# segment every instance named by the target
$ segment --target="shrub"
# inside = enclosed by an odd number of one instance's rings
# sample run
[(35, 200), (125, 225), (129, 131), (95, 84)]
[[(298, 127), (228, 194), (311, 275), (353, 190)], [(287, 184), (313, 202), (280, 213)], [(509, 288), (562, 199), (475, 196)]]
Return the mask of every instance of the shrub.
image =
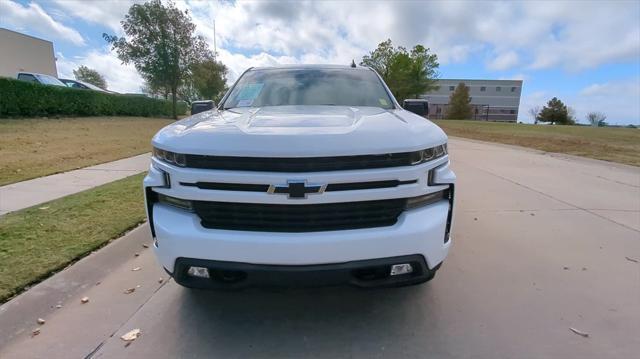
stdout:
[[(156, 116), (172, 116), (171, 102), (166, 100), (154, 99), (141, 95), (133, 95), (113, 94), (87, 90), (43, 85), (6, 78), (0, 78), (0, 118), (9, 117), (64, 116), (102, 116), (106, 115), (151, 117)], [(177, 114), (184, 114), (187, 109), (187, 104), (183, 102), (178, 102)]]

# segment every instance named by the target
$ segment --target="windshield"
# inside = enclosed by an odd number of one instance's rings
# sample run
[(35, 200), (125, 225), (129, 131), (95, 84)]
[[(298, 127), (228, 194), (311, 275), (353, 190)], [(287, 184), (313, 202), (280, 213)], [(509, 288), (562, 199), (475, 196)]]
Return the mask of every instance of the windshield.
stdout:
[(35, 75), (39, 80), (42, 84), (53, 85), (66, 87), (66, 85), (58, 79), (48, 75), (39, 74), (35, 74)]
[(392, 101), (380, 80), (373, 71), (346, 69), (268, 69), (249, 71), (240, 78), (223, 105), (224, 109), (239, 107), (257, 107), (291, 105), (325, 105), (348, 106), (366, 106), (390, 109), (394, 107)]

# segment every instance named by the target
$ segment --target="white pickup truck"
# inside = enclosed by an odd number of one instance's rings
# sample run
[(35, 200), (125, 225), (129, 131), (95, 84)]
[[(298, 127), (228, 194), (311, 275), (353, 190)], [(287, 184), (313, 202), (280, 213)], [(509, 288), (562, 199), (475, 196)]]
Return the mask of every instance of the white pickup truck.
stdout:
[(455, 175), (450, 169), (446, 136), (440, 128), (424, 118), (402, 109), (378, 74), (370, 68), (316, 65), (248, 69), (240, 77), (215, 109), (186, 118), (160, 130), (151, 141), (154, 148), (150, 169), (144, 183), (147, 212), (157, 258), (166, 271), (185, 287), (233, 289), (254, 286), (315, 286), (349, 284), (361, 287), (412, 285), (432, 279), (450, 249)]

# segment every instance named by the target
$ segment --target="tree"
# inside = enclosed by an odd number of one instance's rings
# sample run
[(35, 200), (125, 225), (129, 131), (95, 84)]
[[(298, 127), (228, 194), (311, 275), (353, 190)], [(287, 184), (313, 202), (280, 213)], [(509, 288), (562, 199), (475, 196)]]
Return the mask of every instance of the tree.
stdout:
[(528, 110), (529, 115), (534, 119), (534, 123), (537, 124), (538, 121), (537, 120), (538, 115), (541, 110), (540, 106), (534, 106)]
[(106, 81), (102, 75), (98, 71), (89, 68), (83, 65), (72, 71), (76, 80), (86, 82), (94, 85), (98, 87), (107, 90), (107, 85)]
[(536, 118), (537, 121), (542, 122), (548, 122), (554, 124), (563, 124), (561, 125), (571, 124), (571, 120), (570, 120), (567, 106), (561, 101), (555, 97), (554, 97), (541, 110)]
[(600, 112), (589, 112), (586, 117), (588, 122), (592, 125), (590, 126), (599, 127), (603, 127), (607, 125), (605, 121), (607, 117), (604, 113)]
[(472, 109), (470, 105), (471, 99), (469, 95), (469, 88), (463, 83), (459, 83), (450, 97), (448, 109), (446, 115), (447, 119), (456, 119), (460, 120), (472, 118)]
[(370, 67), (377, 71), (387, 84), (397, 100), (401, 102), (405, 99), (410, 98), (416, 98), (425, 93), (437, 88), (436, 81), (438, 74), (437, 70), (439, 66), (437, 59), (437, 55), (430, 53), (430, 49), (418, 44), (409, 52), (405, 47), (400, 47), (394, 48), (390, 38), (378, 45), (376, 49), (363, 57), (359, 65)]
[(176, 107), (179, 88), (189, 76), (192, 65), (212, 54), (203, 38), (195, 35), (195, 27), (187, 11), (180, 11), (171, 0), (165, 4), (160, 0), (152, 0), (145, 3), (132, 5), (121, 23), (126, 37), (111, 36), (107, 34), (102, 34), (106, 41), (110, 43), (123, 63), (133, 63), (145, 81), (155, 88), (161, 87), (171, 94), (173, 106), (173, 117), (177, 118)]
[(193, 86), (199, 95), (201, 99), (207, 99), (217, 101), (227, 89), (226, 82), (227, 81), (226, 77), (228, 70), (226, 66), (220, 62), (215, 61), (213, 58), (207, 58), (193, 64), (192, 69), (192, 82)]

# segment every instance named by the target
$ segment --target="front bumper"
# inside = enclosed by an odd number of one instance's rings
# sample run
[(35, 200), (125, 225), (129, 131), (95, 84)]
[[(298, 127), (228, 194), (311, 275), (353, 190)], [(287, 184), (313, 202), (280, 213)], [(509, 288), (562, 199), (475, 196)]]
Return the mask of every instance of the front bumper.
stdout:
[[(185, 258), (176, 259), (175, 271), (172, 275), (177, 283), (187, 287), (196, 288), (235, 289), (250, 287), (314, 287), (347, 284), (359, 287), (387, 287), (408, 285), (420, 283), (432, 279), (439, 265), (432, 269), (428, 268), (424, 258), (420, 255), (405, 256), (357, 261), (333, 264), (288, 266), (276, 265), (264, 265)], [(394, 276), (390, 276), (390, 267), (394, 264), (406, 263), (411, 264), (414, 272)], [(192, 266), (208, 268), (210, 278), (202, 278), (187, 275), (188, 269)]]
[(444, 241), (450, 206), (449, 201), (443, 200), (427, 206), (406, 211), (399, 216), (397, 223), (391, 226), (348, 230), (298, 233), (262, 232), (208, 229), (201, 226), (199, 216), (158, 202), (153, 205), (153, 216), (155, 239), (154, 249), (161, 265), (169, 272), (173, 272), (178, 258), (194, 258), (206, 260), (271, 265), (307, 265), (330, 264), (416, 254), (424, 257), (427, 267), (433, 269), (445, 259), (452, 241)]

